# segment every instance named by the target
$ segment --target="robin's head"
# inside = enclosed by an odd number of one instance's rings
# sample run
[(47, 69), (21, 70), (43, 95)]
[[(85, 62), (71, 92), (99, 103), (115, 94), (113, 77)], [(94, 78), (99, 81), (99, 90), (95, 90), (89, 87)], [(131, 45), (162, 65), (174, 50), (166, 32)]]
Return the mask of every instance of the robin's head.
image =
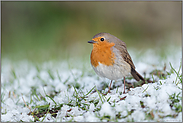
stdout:
[(95, 46), (104, 46), (113, 45), (113, 47), (116, 43), (117, 45), (117, 42), (121, 39), (119, 39), (116, 37), (108, 33), (99, 33), (95, 35), (91, 41), (88, 41), (88, 43), (92, 43), (94, 47)]

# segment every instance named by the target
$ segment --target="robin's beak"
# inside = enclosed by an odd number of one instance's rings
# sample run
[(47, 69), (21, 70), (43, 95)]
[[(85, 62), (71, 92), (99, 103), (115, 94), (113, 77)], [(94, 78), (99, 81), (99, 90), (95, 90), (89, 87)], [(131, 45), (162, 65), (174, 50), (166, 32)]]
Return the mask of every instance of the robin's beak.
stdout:
[(96, 43), (97, 43), (97, 41), (91, 40), (92, 41), (88, 41), (88, 43), (93, 43), (91, 44)]

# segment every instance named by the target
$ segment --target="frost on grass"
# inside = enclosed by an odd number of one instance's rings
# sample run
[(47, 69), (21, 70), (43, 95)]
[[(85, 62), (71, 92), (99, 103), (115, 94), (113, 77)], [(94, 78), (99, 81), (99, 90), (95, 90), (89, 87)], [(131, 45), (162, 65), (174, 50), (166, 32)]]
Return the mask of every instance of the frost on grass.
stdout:
[[(182, 122), (182, 116), (182, 73), (180, 64), (181, 58), (181, 54), (180, 52), (175, 55), (169, 55), (166, 60), (162, 61), (158, 56), (153, 56), (154, 60), (150, 60), (153, 54), (151, 56), (144, 54), (143, 62), (137, 61), (135, 60), (137, 71), (141, 74), (145, 73), (147, 83), (142, 85), (138, 83), (132, 78), (127, 78), (126, 90), (127, 94), (122, 94), (124, 85), (123, 85), (121, 80), (114, 82), (112, 85), (111, 93), (104, 96), (100, 93), (107, 93), (108, 86), (110, 80), (99, 78), (93, 71), (90, 65), (80, 69), (76, 68), (71, 68), (66, 62), (58, 63), (49, 62), (37, 65), (31, 63), (27, 61), (23, 61), (18, 63), (14, 63), (6, 59), (3, 59), (2, 67), (1, 80), (1, 120), (4, 122), (21, 122), (19, 121), (27, 122), (31, 121), (48, 122), (68, 122), (72, 121), (81, 122), (83, 121), (88, 122), (105, 122), (109, 121), (120, 122), (140, 122), (144, 121)], [(165, 62), (167, 66), (163, 66)]]

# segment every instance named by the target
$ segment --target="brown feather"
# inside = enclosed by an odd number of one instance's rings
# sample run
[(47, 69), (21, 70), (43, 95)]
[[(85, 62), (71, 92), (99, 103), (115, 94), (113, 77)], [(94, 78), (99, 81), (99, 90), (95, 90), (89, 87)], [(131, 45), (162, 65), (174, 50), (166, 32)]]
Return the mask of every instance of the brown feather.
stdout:
[(123, 56), (124, 61), (126, 61), (131, 67), (131, 73), (134, 78), (138, 81), (141, 79), (142, 81), (146, 81), (145, 80), (135, 69), (135, 65), (134, 65), (132, 60), (127, 50), (125, 42), (124, 42), (120, 40), (120, 41), (117, 42), (121, 42), (114, 46), (119, 50), (120, 50), (122, 58)]
[(127, 50), (126, 45), (123, 41), (120, 40), (119, 42), (121, 42), (114, 46), (120, 51), (122, 58), (123, 56), (124, 61), (126, 61), (134, 70), (135, 68), (135, 67), (131, 58)]
[(141, 80), (145, 82), (145, 80), (135, 69), (131, 68), (131, 73), (134, 78), (138, 81), (141, 79)]

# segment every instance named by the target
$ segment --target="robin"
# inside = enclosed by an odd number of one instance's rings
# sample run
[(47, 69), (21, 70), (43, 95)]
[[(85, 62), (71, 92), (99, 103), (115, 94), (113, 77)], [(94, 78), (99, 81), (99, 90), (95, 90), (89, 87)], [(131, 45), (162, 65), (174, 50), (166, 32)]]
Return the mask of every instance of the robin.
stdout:
[(141, 81), (145, 82), (145, 80), (135, 69), (135, 67), (131, 58), (127, 50), (125, 42), (122, 41), (116, 37), (108, 33), (99, 33), (95, 35), (91, 41), (89, 41), (87, 42), (93, 44), (93, 47), (90, 58), (91, 62), (91, 64), (95, 72), (101, 77), (107, 78), (111, 80), (110, 84), (108, 88), (108, 93), (110, 93), (110, 91), (111, 85), (113, 80), (116, 80), (124, 78), (124, 92), (122, 93), (125, 93), (125, 77), (131, 75), (138, 81), (143, 80)]

